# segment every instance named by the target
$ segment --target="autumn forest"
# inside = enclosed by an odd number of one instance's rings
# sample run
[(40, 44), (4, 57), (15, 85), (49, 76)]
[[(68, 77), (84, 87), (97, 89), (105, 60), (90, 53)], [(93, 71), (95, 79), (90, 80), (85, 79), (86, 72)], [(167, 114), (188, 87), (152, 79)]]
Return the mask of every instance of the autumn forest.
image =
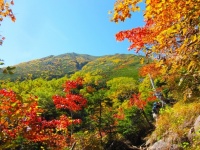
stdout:
[[(138, 27), (127, 30), (119, 31), (115, 36), (117, 41), (121, 41), (128, 40), (130, 44), (129, 50), (137, 53), (141, 52), (145, 55), (121, 54), (117, 54), (101, 56), (94, 56), (86, 54), (68, 53), (56, 56), (53, 55), (7, 67), (0, 67), (0, 149), (5, 150), (114, 150), (154, 150), (161, 149), (166, 150), (171, 149), (200, 150), (200, 28), (200, 0), (189, 0), (185, 1), (173, 0), (116, 0), (112, 11), (109, 12), (112, 17), (111, 23), (123, 22), (127, 19), (131, 19), (132, 14), (140, 10), (140, 3), (145, 3), (145, 9), (143, 13), (145, 24), (143, 27)], [(15, 7), (13, 0), (8, 1), (0, 0), (0, 21), (3, 22), (5, 17), (9, 17), (13, 23), (17, 19), (12, 11), (12, 7)], [(5, 39), (4, 35), (0, 35), (1, 46)], [(0, 59), (0, 64), (3, 65), (4, 61)]]

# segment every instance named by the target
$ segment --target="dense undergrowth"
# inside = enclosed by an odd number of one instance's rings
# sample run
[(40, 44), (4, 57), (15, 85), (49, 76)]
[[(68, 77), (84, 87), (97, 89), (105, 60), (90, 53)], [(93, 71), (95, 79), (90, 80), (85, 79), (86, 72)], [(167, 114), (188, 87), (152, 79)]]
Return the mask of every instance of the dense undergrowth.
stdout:
[(161, 139), (169, 140), (172, 144), (177, 144), (181, 147), (185, 149), (192, 150), (200, 149), (199, 145), (200, 145), (199, 141), (200, 137), (200, 132), (198, 131), (196, 132), (197, 136), (190, 142), (187, 137), (192, 127), (193, 129), (194, 122), (196, 119), (200, 114), (200, 104), (198, 101), (189, 103), (191, 102), (186, 103), (184, 102), (180, 102), (176, 103), (173, 107), (167, 107), (160, 111), (160, 115), (158, 119), (155, 124), (156, 128), (150, 136), (149, 139), (150, 137), (151, 142), (160, 140)]

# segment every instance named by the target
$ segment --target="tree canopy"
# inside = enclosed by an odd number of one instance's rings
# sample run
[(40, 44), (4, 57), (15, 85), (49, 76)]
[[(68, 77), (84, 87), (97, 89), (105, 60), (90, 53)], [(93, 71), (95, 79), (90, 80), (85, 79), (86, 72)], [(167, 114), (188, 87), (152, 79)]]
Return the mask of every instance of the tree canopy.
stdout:
[[(116, 35), (116, 40), (121, 41), (128, 39), (131, 44), (129, 50), (133, 49), (137, 52), (141, 51), (145, 52), (146, 56), (154, 59), (157, 67), (161, 67), (160, 71), (163, 78), (163, 80), (167, 81), (172, 84), (175, 80), (177, 84), (181, 85), (183, 91), (199, 91), (200, 67), (200, 33), (199, 35), (200, 19), (199, 17), (200, 13), (200, 0), (189, 0), (185, 1), (173, 0), (146, 0), (145, 3), (146, 4), (143, 16), (144, 16), (145, 25), (143, 27), (139, 27), (128, 30), (118, 32)], [(143, 0), (117, 0), (114, 6), (113, 17), (112, 19), (114, 22), (123, 21), (128, 18), (131, 18), (131, 13), (140, 10), (139, 4)]]

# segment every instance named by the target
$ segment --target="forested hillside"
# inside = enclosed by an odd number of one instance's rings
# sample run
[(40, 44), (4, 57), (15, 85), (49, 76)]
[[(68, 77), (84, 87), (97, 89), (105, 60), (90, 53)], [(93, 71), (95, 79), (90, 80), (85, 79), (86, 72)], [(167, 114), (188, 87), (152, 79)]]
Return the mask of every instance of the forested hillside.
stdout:
[[(143, 113), (146, 113), (128, 104), (132, 95), (138, 93), (139, 78), (138, 73), (142, 56), (129, 55), (125, 54), (117, 54), (113, 55), (103, 56), (95, 59), (89, 62), (80, 70), (69, 76), (65, 76), (61, 78), (54, 78), (50, 80), (49, 78), (34, 78), (30, 77), (22, 81), (18, 80), (11, 82), (8, 80), (1, 80), (1, 89), (12, 89), (20, 98), (25, 100), (32, 95), (37, 96), (34, 98), (38, 103), (38, 107), (43, 110), (40, 114), (43, 118), (43, 119), (51, 121), (56, 119), (63, 115), (71, 117), (71, 120), (81, 119), (82, 123), (76, 127), (71, 125), (67, 128), (71, 130), (68, 134), (73, 136), (68, 144), (71, 145), (73, 140), (77, 140), (77, 147), (81, 148), (82, 147), (88, 146), (93, 149), (94, 147), (93, 142), (90, 141), (93, 136), (100, 135), (95, 139), (96, 144), (95, 146), (102, 150), (104, 144), (108, 144), (114, 140), (122, 139), (124, 140), (128, 140), (134, 144), (137, 145), (143, 141), (142, 138), (153, 125), (148, 121), (152, 119), (150, 114), (151, 108), (146, 111), (148, 118), (144, 118)], [(79, 108), (79, 104), (77, 94), (82, 95), (87, 102), (87, 105), (83, 105), (84, 109)], [(31, 142), (33, 147), (37, 147), (41, 144), (34, 143), (33, 144), (29, 138), (29, 143), (23, 140), (20, 144), (27, 148), (31, 147)], [(73, 105), (65, 100), (65, 96), (71, 98), (76, 95), (75, 102)], [(84, 138), (84, 140), (88, 140), (88, 143), (82, 144), (80, 138)], [(135, 117), (135, 122), (130, 121), (130, 117)], [(125, 126), (134, 126), (134, 128), (128, 128)], [(17, 141), (13, 141), (14, 143), (18, 147)], [(46, 148), (50, 146), (42, 144)], [(70, 91), (66, 90), (71, 87)], [(76, 54), (77, 58), (80, 55)], [(129, 116), (125, 116), (126, 113)], [(29, 126), (34, 126), (30, 124)], [(79, 96), (83, 100), (84, 100)]]
[(22, 63), (15, 66), (16, 68), (12, 70), (13, 74), (8, 74), (6, 75), (1, 72), (0, 74), (0, 78), (6, 80), (4, 79), (17, 80), (23, 80), (29, 78), (35, 79), (39, 77), (50, 79), (63, 77), (64, 76), (68, 76), (80, 70), (84, 73), (89, 72), (96, 74), (107, 76), (109, 78), (111, 78), (115, 76), (133, 76), (137, 77), (138, 75), (138, 69), (141, 65), (140, 64), (140, 59), (144, 57), (130, 54), (119, 54), (104, 56), (99, 57), (95, 56), (81, 54), (71, 53), (66, 53), (68, 54), (64, 54), (57, 56), (50, 56), (43, 58)]
[(136, 79), (138, 78), (138, 71), (141, 66), (140, 61), (143, 57), (144, 58), (143, 56), (139, 56), (131, 54), (114, 54), (116, 55), (111, 55), (99, 57), (99, 58), (94, 60), (90, 62), (86, 65), (80, 71), (75, 73), (75, 74), (80, 76), (82, 74), (90, 73), (93, 75), (100, 75), (104, 77), (106, 80), (111, 79), (115, 77), (132, 77)]
[(2, 79), (6, 79), (10, 78), (12, 80), (17, 80), (15, 79), (23, 80), (30, 77), (34, 79), (40, 77), (46, 78), (50, 79), (63, 77), (63, 76), (72, 74), (79, 70), (81, 70), (83, 66), (87, 64), (89, 62), (99, 57), (97, 57), (88, 55), (72, 53), (66, 53), (68, 54), (64, 54), (57, 56), (53, 56), (53, 55), (45, 57), (40, 59), (32, 60), (28, 62), (21, 63), (15, 66), (13, 66), (17, 68), (12, 72), (15, 73), (9, 76), (5, 76), (1, 71), (0, 78)]

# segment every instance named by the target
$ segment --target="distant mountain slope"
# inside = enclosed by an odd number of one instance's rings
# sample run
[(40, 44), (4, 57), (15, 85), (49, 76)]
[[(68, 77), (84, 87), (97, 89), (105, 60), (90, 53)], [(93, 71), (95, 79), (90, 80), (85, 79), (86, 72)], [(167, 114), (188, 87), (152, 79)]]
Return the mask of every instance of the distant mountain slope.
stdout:
[(117, 54), (113, 55), (109, 55), (98, 58), (90, 62), (82, 68), (79, 72), (82, 74), (90, 72), (91, 73), (94, 75), (99, 74), (97, 75), (101, 75), (108, 79), (111, 79), (115, 77), (132, 77), (137, 78), (138, 76), (138, 70), (141, 65), (140, 62), (140, 58), (143, 56), (138, 56), (131, 54)]
[(12, 80), (20, 79), (22, 80), (28, 77), (28, 76), (32, 76), (33, 79), (36, 78), (40, 77), (49, 78), (49, 79), (62, 77), (68, 74), (68, 75), (73, 73), (81, 69), (85, 65), (89, 62), (99, 57), (97, 57), (84, 54), (68, 53), (60, 55), (56, 56), (53, 56), (53, 55), (39, 59), (34, 60), (27, 62), (21, 63), (17, 65), (13, 75), (2, 75), (2, 73), (1, 72), (0, 77), (1, 79), (5, 79), (9, 78)]
[(40, 77), (47, 78), (47, 79), (58, 78), (63, 77), (63, 76), (72, 74), (78, 71), (84, 74), (90, 72), (95, 75), (95, 74), (102, 75), (107, 79), (111, 79), (115, 77), (132, 77), (137, 78), (138, 76), (138, 68), (142, 65), (139, 63), (142, 56), (138, 56), (131, 54), (121, 54), (109, 55), (98, 57), (93, 56), (84, 54), (68, 53), (66, 54), (59, 55), (57, 56), (53, 56), (53, 55), (39, 59), (34, 60), (16, 65), (16, 68), (13, 75), (4, 75), (0, 74), (0, 79), (6, 79), (11, 78), (9, 79), (14, 80), (18, 79), (23, 80), (30, 77), (33, 79)]

